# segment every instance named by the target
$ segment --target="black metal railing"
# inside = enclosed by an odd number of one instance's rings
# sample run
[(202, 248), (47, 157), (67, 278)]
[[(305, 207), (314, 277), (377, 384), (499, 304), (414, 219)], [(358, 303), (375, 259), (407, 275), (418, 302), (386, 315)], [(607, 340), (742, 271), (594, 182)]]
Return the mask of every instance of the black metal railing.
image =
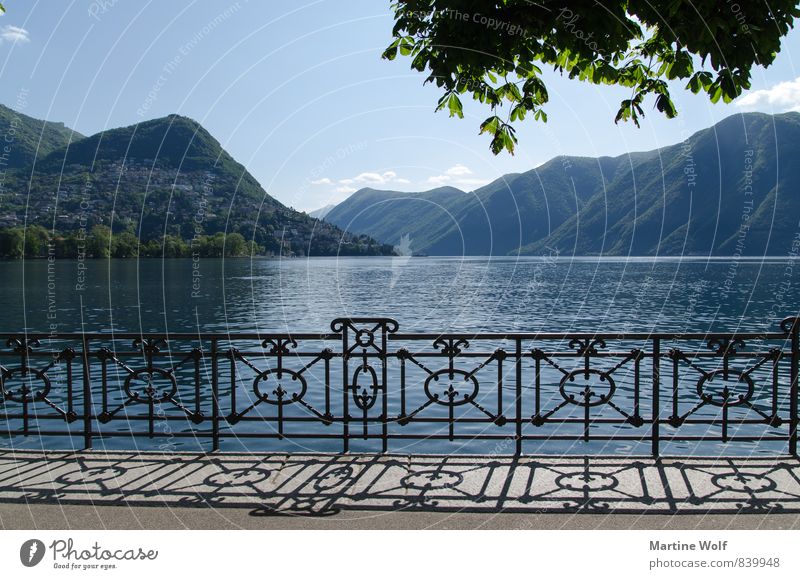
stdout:
[(685, 334), (515, 333), (446, 334), (400, 333), (397, 322), (388, 318), (336, 319), (327, 333), (269, 334), (30, 334), (9, 336), (0, 355), (0, 434), (8, 447), (17, 448), (34, 439), (45, 447), (92, 448), (99, 440), (107, 447), (124, 448), (136, 439), (135, 448), (152, 448), (156, 441), (192, 441), (202, 449), (216, 451), (232, 440), (249, 449), (258, 441), (271, 441), (272, 449), (382, 452), (423, 448), (432, 452), (454, 443), (461, 450), (517, 455), (554, 449), (564, 453), (585, 451), (588, 444), (601, 453), (612, 444), (643, 445), (651, 455), (697, 453), (697, 445), (739, 443), (797, 456), (800, 318), (786, 318), (776, 333)]

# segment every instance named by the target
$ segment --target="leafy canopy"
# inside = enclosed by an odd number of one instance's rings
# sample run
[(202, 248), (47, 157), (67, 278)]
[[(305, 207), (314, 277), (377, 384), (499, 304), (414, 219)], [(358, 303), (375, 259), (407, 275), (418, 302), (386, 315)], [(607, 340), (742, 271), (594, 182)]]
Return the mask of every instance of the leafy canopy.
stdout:
[(654, 107), (671, 119), (678, 115), (666, 81), (685, 80), (692, 93), (706, 93), (712, 102), (729, 102), (749, 88), (753, 65), (769, 66), (779, 52), (781, 39), (788, 33), (800, 11), (794, 0), (775, 0), (755, 2), (720, 0), (612, 0), (608, 1), (520, 0), (398, 0), (394, 5), (394, 40), (382, 56), (392, 61), (398, 54), (411, 59), (411, 69), (429, 73), (424, 83), (433, 82), (443, 91), (436, 110), (448, 109), (450, 116), (463, 118), (462, 97), (467, 94), (490, 108), (492, 114), (480, 125), (480, 132), (491, 135), (491, 152), (513, 151), (517, 141), (513, 124), (529, 115), (546, 123), (545, 104), (550, 100), (540, 67), (551, 66), (556, 71), (584, 82), (629, 87), (631, 96), (622, 101), (614, 122), (632, 120), (638, 127), (646, 99), (654, 99)]

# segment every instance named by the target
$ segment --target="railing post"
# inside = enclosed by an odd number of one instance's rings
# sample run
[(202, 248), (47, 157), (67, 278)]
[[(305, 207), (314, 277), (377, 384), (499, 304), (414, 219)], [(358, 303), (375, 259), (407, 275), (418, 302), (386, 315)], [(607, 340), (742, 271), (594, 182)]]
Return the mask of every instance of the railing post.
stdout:
[(652, 448), (652, 454), (655, 458), (659, 457), (660, 417), (660, 338), (654, 336), (652, 353), (653, 359), (653, 387), (652, 410), (652, 432), (651, 436)]
[(792, 317), (782, 320), (781, 327), (785, 332), (790, 333), (791, 345), (790, 374), (790, 420), (789, 443), (789, 453), (793, 456), (798, 457), (797, 445), (798, 439), (798, 370), (800, 363), (800, 318), (796, 317)]
[(83, 376), (83, 410), (84, 450), (91, 450), (93, 445), (92, 438), (92, 426), (91, 422), (92, 414), (91, 386), (89, 340), (84, 334), (82, 337), (82, 354)]
[(382, 419), (382, 453), (387, 453), (388, 449), (388, 397), (389, 393), (388, 374), (388, 339), (386, 329), (382, 327), (381, 346), (382, 382), (383, 392), (382, 409), (381, 407)]
[(212, 338), (211, 344), (212, 384), (212, 452), (219, 451), (219, 387), (218, 364), (218, 344), (216, 338)]
[(343, 444), (342, 453), (349, 453), (349, 379), (348, 328), (343, 325), (341, 329), (342, 335), (342, 391), (343, 395), (342, 406)]
[(519, 457), (522, 453), (522, 388), (522, 352), (521, 339), (517, 337), (515, 347), (515, 371), (516, 379), (515, 394), (516, 398), (515, 402), (516, 406), (515, 411), (516, 425), (515, 442), (516, 440), (515, 451), (515, 455)]

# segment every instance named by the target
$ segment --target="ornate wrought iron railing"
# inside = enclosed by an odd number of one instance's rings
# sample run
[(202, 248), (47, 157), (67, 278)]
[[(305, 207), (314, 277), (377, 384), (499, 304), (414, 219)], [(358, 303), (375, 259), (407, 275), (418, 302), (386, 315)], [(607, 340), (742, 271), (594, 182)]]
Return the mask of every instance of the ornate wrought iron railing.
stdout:
[(384, 452), (413, 449), (509, 454), (586, 451), (588, 445), (602, 454), (612, 443), (659, 454), (697, 453), (698, 445), (737, 443), (797, 455), (800, 318), (787, 318), (776, 333), (684, 334), (516, 333), (442, 334), (400, 333), (397, 322), (387, 318), (335, 319), (327, 333), (157, 335), (109, 334), (13, 335), (0, 353), (0, 432), (7, 447), (22, 447), (32, 439), (45, 447), (90, 449), (100, 441), (107, 448), (152, 448), (156, 441), (172, 440), (173, 448), (184, 448), (190, 440), (201, 449), (217, 451), (233, 440), (244, 448), (257, 448), (255, 441), (271, 441), (269, 449)]

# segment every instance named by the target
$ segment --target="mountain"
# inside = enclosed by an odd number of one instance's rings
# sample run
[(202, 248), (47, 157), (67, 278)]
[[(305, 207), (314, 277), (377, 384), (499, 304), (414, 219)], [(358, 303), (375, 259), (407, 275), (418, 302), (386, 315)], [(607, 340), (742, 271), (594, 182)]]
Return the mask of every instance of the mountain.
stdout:
[(81, 134), (67, 127), (62, 123), (56, 123), (39, 120), (20, 113), (0, 104), (0, 145), (0, 169), (26, 168), (33, 164), (34, 160), (43, 158), (54, 151), (83, 138)]
[(227, 153), (216, 139), (196, 121), (176, 114), (126, 127), (107, 130), (60, 147), (37, 159), (36, 164), (8, 172), (5, 188), (17, 194), (0, 197), (0, 227), (20, 224), (25, 214), (29, 225), (36, 224), (64, 233), (79, 230), (89, 231), (97, 224), (110, 226), (115, 233), (129, 231), (144, 241), (161, 238), (168, 233), (187, 240), (220, 232), (239, 233), (260, 245), (265, 253), (291, 255), (384, 254), (392, 250), (364, 236), (345, 233), (333, 225), (315, 219), (285, 206), (267, 194), (253, 176)]
[[(409, 193), (393, 191), (381, 191), (369, 188), (363, 188), (335, 207), (326, 215), (325, 220), (338, 226), (347, 231), (356, 231), (371, 236), (380, 235), (385, 243), (398, 244), (403, 235), (409, 235), (412, 250), (416, 252), (422, 247), (436, 247), (442, 234), (447, 232), (451, 223), (449, 219), (450, 210), (460, 206), (467, 194), (460, 190), (452, 187), (442, 187), (421, 193)], [(443, 247), (441, 253), (447, 253), (449, 248)]]
[(318, 219), (324, 219), (327, 214), (334, 208), (335, 208), (336, 204), (330, 204), (323, 207), (313, 211), (308, 212), (308, 216)]
[(731, 116), (710, 128), (699, 131), (681, 143), (648, 152), (632, 153), (611, 158), (558, 157), (526, 173), (507, 175), (469, 194), (448, 188), (420, 193), (402, 193), (361, 189), (326, 215), (326, 220), (350, 231), (365, 233), (385, 243), (395, 244), (404, 234), (409, 236), (413, 251), (436, 255), (544, 255), (557, 251), (563, 255), (788, 255), (800, 224), (800, 113), (773, 115), (748, 113)]

